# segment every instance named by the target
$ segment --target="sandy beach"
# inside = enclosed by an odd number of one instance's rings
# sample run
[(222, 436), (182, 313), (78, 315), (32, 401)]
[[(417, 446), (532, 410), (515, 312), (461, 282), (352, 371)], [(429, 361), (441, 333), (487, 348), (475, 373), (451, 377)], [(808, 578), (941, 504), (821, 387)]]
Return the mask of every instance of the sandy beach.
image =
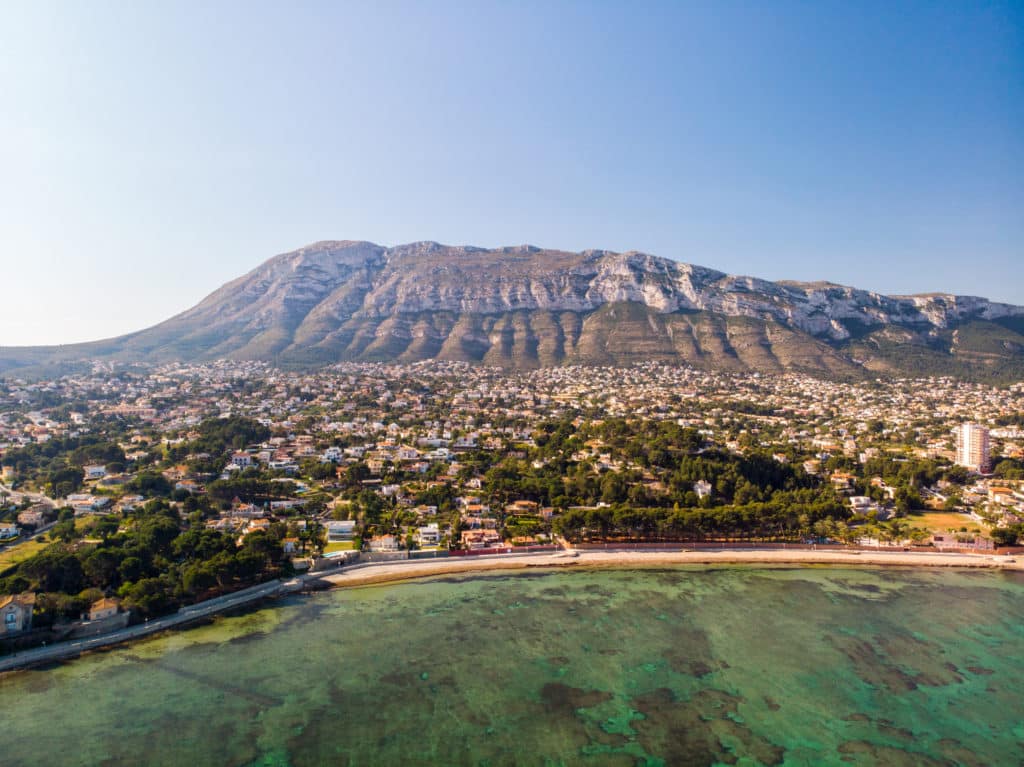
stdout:
[(318, 574), (317, 579), (339, 587), (367, 585), (442, 575), (497, 570), (513, 570), (527, 568), (575, 567), (584, 568), (639, 568), (672, 565), (716, 565), (729, 564), (784, 565), (814, 565), (922, 567), (955, 567), (1024, 570), (1024, 561), (1015, 556), (997, 556), (988, 554), (930, 553), (894, 551), (762, 550), (709, 550), (691, 551), (682, 549), (678, 551), (599, 551), (559, 552), (548, 555), (510, 555), (477, 559), (469, 557), (435, 560), (403, 561), (332, 573)]

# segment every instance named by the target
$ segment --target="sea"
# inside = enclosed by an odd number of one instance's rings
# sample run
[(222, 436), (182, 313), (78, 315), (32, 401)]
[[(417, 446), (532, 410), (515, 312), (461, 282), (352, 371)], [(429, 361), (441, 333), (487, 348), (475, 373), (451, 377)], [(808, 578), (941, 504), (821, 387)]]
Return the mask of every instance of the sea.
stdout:
[(738, 566), (486, 572), (292, 596), (198, 626), (44, 668), (0, 676), (0, 763), (6, 767), (136, 765), (178, 767), (279, 767), (413, 765), (1020, 765), (1024, 759), (1024, 576), (1018, 573), (948, 569), (767, 568)]

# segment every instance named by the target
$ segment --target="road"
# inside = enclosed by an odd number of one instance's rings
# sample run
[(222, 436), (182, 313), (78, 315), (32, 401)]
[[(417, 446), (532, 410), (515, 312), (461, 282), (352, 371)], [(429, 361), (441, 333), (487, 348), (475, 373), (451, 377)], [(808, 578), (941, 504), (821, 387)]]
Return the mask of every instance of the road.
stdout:
[[(50, 506), (50, 508), (57, 508), (59, 505), (55, 500), (41, 494), (16, 491), (0, 482), (0, 494), (6, 494), (13, 503), (20, 504), (22, 500), (26, 498), (33, 504), (42, 504)], [(29, 535), (25, 535), (23, 530), (23, 536), (0, 546), (0, 550), (23, 543), (31, 538), (43, 533), (56, 523), (51, 523), (36, 530)]]
[(0, 482), (0, 493), (6, 493), (14, 503), (20, 503), (22, 499), (26, 498), (34, 504), (46, 504), (56, 509), (60, 504), (55, 500), (43, 494), (20, 491), (16, 491)]
[(0, 545), (0, 551), (6, 550), (7, 548), (23, 544), (38, 536), (45, 534), (49, 530), (56, 525), (56, 521), (47, 524), (27, 534), (23, 529), (21, 537)]
[(280, 580), (264, 584), (183, 608), (177, 613), (95, 637), (68, 641), (23, 651), (10, 656), (0, 657), (0, 672), (54, 661), (76, 656), (84, 652), (138, 638), (237, 607), (279, 593), (286, 586)]

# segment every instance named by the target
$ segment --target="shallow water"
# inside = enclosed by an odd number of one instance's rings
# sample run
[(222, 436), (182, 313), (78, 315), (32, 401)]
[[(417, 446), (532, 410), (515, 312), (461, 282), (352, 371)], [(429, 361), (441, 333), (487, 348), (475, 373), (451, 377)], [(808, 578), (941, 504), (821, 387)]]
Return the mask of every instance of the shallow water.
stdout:
[(5, 732), (2, 765), (292, 765), (826, 765), (1015, 765), (1024, 753), (1024, 578), (1018, 575), (950, 570), (776, 569), (727, 567), (625, 571), (539, 572), (450, 577), (289, 598), (264, 609), (43, 670), (0, 677), (0, 707)]

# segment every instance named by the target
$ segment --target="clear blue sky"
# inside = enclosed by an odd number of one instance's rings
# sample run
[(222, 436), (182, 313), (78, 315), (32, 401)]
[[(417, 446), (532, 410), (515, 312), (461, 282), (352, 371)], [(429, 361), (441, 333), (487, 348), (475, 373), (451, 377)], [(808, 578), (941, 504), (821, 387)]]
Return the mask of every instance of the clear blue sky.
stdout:
[(0, 345), (79, 341), (139, 329), (176, 313), (268, 257), (319, 239), (366, 239), (389, 245), (424, 239), (489, 246), (524, 243), (569, 249), (633, 249), (768, 279), (825, 279), (890, 293), (952, 290), (1024, 304), (1024, 6), (1020, 3), (783, 2), (623, 3), (600, 2), (412, 3), (45, 2), (0, 2)]

